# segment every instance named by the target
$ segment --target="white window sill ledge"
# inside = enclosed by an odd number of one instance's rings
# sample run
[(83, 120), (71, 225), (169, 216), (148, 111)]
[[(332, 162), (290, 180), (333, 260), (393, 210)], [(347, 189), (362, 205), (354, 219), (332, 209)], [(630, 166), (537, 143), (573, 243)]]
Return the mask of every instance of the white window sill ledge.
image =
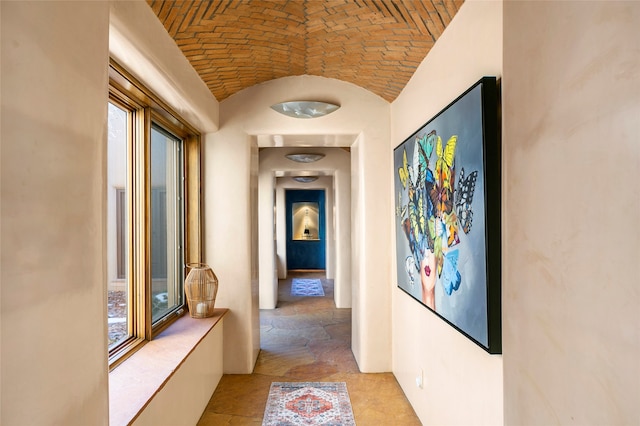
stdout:
[(133, 422), (155, 396), (165, 385), (184, 361), (229, 310), (227, 309), (216, 309), (213, 317), (201, 319), (191, 318), (188, 314), (178, 319), (153, 340), (147, 343), (139, 350), (109, 373), (109, 413), (111, 426), (127, 425)]

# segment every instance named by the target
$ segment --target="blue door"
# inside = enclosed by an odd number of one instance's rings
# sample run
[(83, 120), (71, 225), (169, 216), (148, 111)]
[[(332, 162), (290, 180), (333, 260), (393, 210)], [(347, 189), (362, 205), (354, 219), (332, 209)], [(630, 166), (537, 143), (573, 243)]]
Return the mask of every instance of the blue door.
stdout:
[(285, 196), (286, 200), (286, 234), (287, 242), (286, 247), (287, 269), (325, 269), (325, 228), (326, 224), (325, 211), (325, 190), (286, 190)]

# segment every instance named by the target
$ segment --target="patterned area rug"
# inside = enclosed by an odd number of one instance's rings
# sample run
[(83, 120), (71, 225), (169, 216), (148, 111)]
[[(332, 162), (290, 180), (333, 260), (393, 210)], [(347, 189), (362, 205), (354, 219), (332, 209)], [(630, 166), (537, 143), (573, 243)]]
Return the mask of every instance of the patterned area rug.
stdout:
[(291, 295), (294, 296), (325, 296), (323, 289), (322, 284), (320, 279), (307, 279), (295, 278), (292, 280)]
[(351, 405), (345, 382), (302, 382), (298, 383), (286, 382), (272, 382), (262, 426), (299, 426), (315, 425), (338, 426), (355, 426)]

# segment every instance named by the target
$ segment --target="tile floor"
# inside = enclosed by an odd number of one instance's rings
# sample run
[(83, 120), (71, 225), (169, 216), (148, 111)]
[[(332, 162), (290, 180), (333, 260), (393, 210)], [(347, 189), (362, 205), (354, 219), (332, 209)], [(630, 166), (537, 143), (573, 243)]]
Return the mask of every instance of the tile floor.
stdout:
[[(313, 272), (309, 273), (291, 272), (287, 280), (279, 281), (279, 306), (273, 310), (261, 310), (261, 350), (253, 374), (223, 376), (198, 424), (199, 426), (226, 425), (261, 425), (271, 382), (302, 381), (341, 381), (346, 382), (352, 405), (355, 421), (358, 426), (377, 425), (411, 426), (421, 424), (392, 373), (368, 374), (360, 373), (350, 348), (351, 344), (351, 309), (336, 309), (333, 300), (333, 280), (324, 280), (324, 273)], [(290, 295), (291, 279), (296, 277), (322, 278), (325, 297), (294, 297)]]

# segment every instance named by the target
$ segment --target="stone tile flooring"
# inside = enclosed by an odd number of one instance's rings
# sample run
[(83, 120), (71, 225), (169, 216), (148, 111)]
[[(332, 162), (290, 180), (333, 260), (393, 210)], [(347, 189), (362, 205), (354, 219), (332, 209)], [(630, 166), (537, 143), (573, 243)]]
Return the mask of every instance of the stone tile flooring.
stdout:
[[(261, 425), (271, 382), (300, 381), (346, 381), (352, 405), (355, 421), (358, 426), (404, 426), (421, 425), (392, 373), (366, 374), (360, 373), (351, 350), (351, 309), (336, 309), (333, 300), (333, 281), (324, 279), (324, 273), (309, 273), (290, 273), (287, 280), (279, 280), (279, 306), (273, 310), (261, 310), (261, 350), (253, 374), (241, 375), (224, 375), (221, 380), (198, 424), (202, 426), (225, 425)], [(325, 297), (296, 297), (290, 295), (291, 280), (296, 277), (322, 278)]]

